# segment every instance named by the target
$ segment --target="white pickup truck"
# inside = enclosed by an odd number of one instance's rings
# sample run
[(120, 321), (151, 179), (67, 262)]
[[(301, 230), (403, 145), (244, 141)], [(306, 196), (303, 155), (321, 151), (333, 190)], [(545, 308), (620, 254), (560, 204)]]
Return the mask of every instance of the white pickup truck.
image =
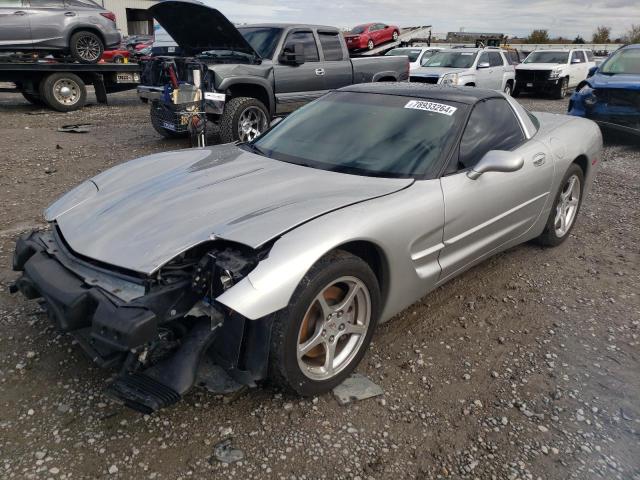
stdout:
[(551, 49), (537, 50), (529, 54), (522, 63), (516, 66), (516, 88), (514, 92), (514, 97), (523, 92), (550, 93), (556, 98), (562, 99), (575, 87), (587, 78), (589, 70), (596, 65), (592, 50), (577, 48), (579, 49)]

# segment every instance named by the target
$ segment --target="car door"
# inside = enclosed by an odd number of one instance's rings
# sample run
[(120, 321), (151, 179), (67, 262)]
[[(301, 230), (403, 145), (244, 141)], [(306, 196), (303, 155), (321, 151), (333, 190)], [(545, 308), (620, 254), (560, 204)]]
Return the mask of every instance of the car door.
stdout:
[[(547, 199), (553, 178), (553, 161), (547, 147), (534, 139), (527, 139), (517, 118), (507, 100), (499, 97), (479, 102), (473, 109), (461, 140), (458, 155), (454, 160), (459, 164), (450, 166), (449, 173), (441, 178), (441, 185), (445, 203), (445, 224), (443, 238), (444, 247), (441, 251), (439, 260), (442, 269), (441, 282), (445, 281), (498, 249), (503, 245), (523, 235), (539, 217)], [(474, 180), (466, 175), (489, 150), (510, 150), (524, 158), (524, 166), (516, 172), (486, 172)]]
[(19, 46), (31, 47), (31, 35), (29, 27), (28, 14), (26, 6), (22, 0), (5, 0), (0, 3), (0, 46), (20, 47)]
[(489, 54), (485, 51), (480, 52), (476, 61), (476, 79), (475, 83), (477, 87), (482, 88), (493, 89), (493, 81), (492, 70), (490, 66)]
[(63, 0), (29, 0), (29, 20), (33, 45), (35, 47), (46, 47), (50, 46), (62, 48), (66, 46), (67, 41), (65, 33), (67, 24), (73, 13), (65, 11), (65, 5)]
[(310, 29), (297, 29), (289, 32), (284, 42), (280, 53), (296, 44), (301, 45), (305, 56), (305, 62), (300, 65), (289, 65), (280, 61), (280, 54), (276, 56), (274, 64), (274, 73), (276, 104), (277, 113), (289, 113), (310, 101), (314, 100), (326, 92), (324, 77), (325, 73), (324, 66), (320, 61), (319, 51), (314, 34)]
[(586, 58), (583, 52), (578, 50), (574, 50), (571, 54), (569, 62), (570, 62), (569, 69), (569, 87), (577, 86), (578, 83), (586, 78), (587, 74), (586, 63)]
[(339, 32), (331, 30), (318, 30), (317, 33), (322, 52), (322, 67), (325, 71), (324, 78), (324, 88), (328, 90), (337, 89), (349, 85), (353, 83), (353, 70), (351, 62), (349, 58), (345, 53)]
[(501, 55), (499, 51), (492, 51), (488, 52), (490, 67), (490, 73), (492, 89), (502, 91), (505, 72), (505, 64)]

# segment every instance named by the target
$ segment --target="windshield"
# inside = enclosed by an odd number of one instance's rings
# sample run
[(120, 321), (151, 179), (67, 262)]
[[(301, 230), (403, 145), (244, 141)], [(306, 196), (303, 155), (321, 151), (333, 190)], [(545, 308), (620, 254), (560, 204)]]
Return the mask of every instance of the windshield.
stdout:
[(354, 34), (359, 34), (364, 33), (367, 28), (367, 26), (365, 25), (363, 26), (357, 26), (352, 29), (349, 33)]
[(424, 62), (422, 66), (427, 67), (465, 68), (470, 68), (473, 64), (477, 55), (477, 52), (436, 52)]
[(259, 54), (261, 58), (270, 59), (273, 57), (282, 29), (269, 27), (255, 27), (251, 28), (240, 28), (238, 29), (242, 35), (249, 43), (255, 51)]
[(417, 61), (421, 51), (420, 49), (402, 48), (398, 48), (396, 49), (392, 49), (384, 55), (391, 56), (407, 56), (410, 62), (413, 62)]
[(537, 51), (530, 54), (524, 61), (525, 64), (538, 63), (543, 63), (564, 64), (568, 62), (569, 52), (557, 52), (541, 51)]
[(599, 69), (602, 73), (609, 74), (640, 74), (640, 48), (628, 48), (630, 49), (617, 50), (610, 58), (605, 61)]
[(252, 144), (245, 147), (265, 156), (279, 160), (319, 169), (370, 176), (393, 177), (410, 177), (422, 175), (434, 175), (440, 165), (440, 161), (450, 148), (465, 112), (466, 106), (452, 102), (421, 100), (393, 95), (347, 92), (334, 92), (296, 111), (274, 128), (261, 136)]

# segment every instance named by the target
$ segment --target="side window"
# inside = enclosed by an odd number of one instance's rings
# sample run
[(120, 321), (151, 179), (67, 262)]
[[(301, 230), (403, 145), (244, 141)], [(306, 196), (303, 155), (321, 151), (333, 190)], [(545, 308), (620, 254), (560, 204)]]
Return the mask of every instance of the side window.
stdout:
[(585, 52), (587, 57), (587, 61), (592, 62), (596, 61), (595, 60), (593, 52), (590, 50), (588, 50)]
[(64, 8), (64, 4), (63, 0), (30, 0), (30, 4), (31, 8)]
[(572, 63), (576, 60), (581, 63), (585, 63), (585, 59), (584, 54), (582, 51), (574, 51), (571, 56), (571, 63)]
[(340, 40), (337, 33), (322, 32), (318, 32), (319, 37), (322, 50), (323, 50), (324, 56), (325, 61), (340, 61), (344, 59), (343, 50)]
[(23, 8), (23, 4), (22, 0), (5, 0), (7, 1), (0, 2), (0, 8)]
[(501, 56), (499, 52), (489, 52), (489, 60), (490, 66), (494, 67), (495, 66), (504, 66), (504, 63)]
[(308, 31), (303, 32), (293, 32), (288, 35), (285, 45), (288, 45), (292, 43), (298, 43), (302, 44), (305, 56), (305, 62), (319, 62), (319, 55), (318, 50), (315, 39), (312, 32)]
[(480, 56), (478, 60), (478, 65), (482, 63), (490, 63), (489, 56), (490, 55), (486, 52), (483, 52)]
[(472, 168), (489, 150), (512, 150), (524, 142), (525, 137), (519, 122), (513, 111), (505, 99), (487, 99), (477, 104), (471, 114), (460, 143), (459, 160), (459, 169)]

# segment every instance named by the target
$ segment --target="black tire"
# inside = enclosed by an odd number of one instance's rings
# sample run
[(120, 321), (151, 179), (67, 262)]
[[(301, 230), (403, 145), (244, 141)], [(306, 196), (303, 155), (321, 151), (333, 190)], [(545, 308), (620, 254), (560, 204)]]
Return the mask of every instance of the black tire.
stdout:
[(507, 82), (504, 89), (503, 93), (508, 96), (513, 96), (513, 86), (511, 82)]
[(112, 60), (113, 63), (118, 64), (122, 64), (124, 63), (124, 59), (125, 57), (121, 55), (115, 55)]
[(514, 88), (511, 94), (511, 96), (515, 98), (519, 97), (521, 93), (519, 89), (517, 88), (518, 87)]
[[(168, 129), (163, 126), (159, 117), (153, 113), (155, 106), (152, 101), (150, 109), (150, 117), (152, 126), (158, 134), (159, 133), (163, 138), (169, 139), (188, 138), (188, 132), (176, 132), (172, 130)], [(142, 100), (148, 100), (147, 98)]]
[[(543, 232), (536, 240), (539, 245), (550, 247), (557, 246), (564, 242), (569, 236), (576, 223), (577, 218), (579, 214), (582, 202), (584, 189), (584, 175), (582, 170), (578, 165), (574, 163), (568, 169), (561, 182)], [(576, 212), (569, 227), (563, 235), (559, 236), (556, 231), (555, 224), (556, 216), (558, 212), (558, 208), (564, 188), (569, 180), (574, 175), (580, 180), (580, 194)]]
[[(39, 88), (40, 98), (52, 109), (63, 112), (67, 112), (80, 109), (85, 105), (87, 93), (85, 85), (81, 78), (72, 73), (54, 73), (46, 77), (40, 84)], [(72, 93), (67, 97), (63, 96), (63, 88), (70, 89)]]
[(95, 33), (88, 31), (80, 31), (73, 34), (71, 37), (69, 46), (71, 55), (73, 59), (81, 63), (88, 64), (93, 64), (99, 61), (104, 51), (104, 44), (101, 38)]
[(227, 102), (225, 106), (224, 111), (219, 120), (220, 140), (224, 143), (228, 143), (235, 142), (240, 140), (240, 127), (239, 122), (242, 115), (245, 111), (251, 108), (258, 108), (264, 113), (265, 123), (261, 128), (260, 132), (265, 131), (269, 126), (269, 120), (270, 116), (267, 107), (260, 101), (251, 97), (236, 97)]
[(557, 99), (563, 99), (565, 98), (568, 91), (568, 78), (564, 77), (566, 78), (561, 79), (554, 93), (554, 97)]
[[(271, 339), (269, 365), (269, 381), (282, 389), (304, 396), (318, 395), (329, 391), (344, 381), (355, 369), (366, 352), (374, 332), (380, 312), (381, 304), (380, 289), (375, 275), (367, 263), (360, 258), (344, 251), (335, 251), (321, 258), (307, 273), (298, 286), (287, 307), (273, 315), (273, 326)], [(306, 313), (318, 294), (331, 282), (346, 276), (355, 277), (365, 285), (369, 293), (371, 312), (369, 324), (363, 341), (351, 360), (334, 376), (326, 380), (311, 379), (303, 372), (298, 363), (297, 353), (300, 329)]]

